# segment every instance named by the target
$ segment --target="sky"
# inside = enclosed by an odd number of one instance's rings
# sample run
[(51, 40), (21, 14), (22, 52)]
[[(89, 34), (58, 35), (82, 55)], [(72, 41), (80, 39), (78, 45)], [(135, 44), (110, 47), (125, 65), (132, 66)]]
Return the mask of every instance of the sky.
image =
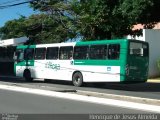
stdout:
[[(6, 22), (10, 20), (17, 19), (21, 16), (19, 15), (23, 15), (27, 17), (31, 15), (31, 14), (35, 14), (36, 12), (37, 11), (33, 11), (33, 9), (29, 7), (29, 4), (24, 4), (22, 5), (16, 6), (3, 9), (0, 9), (0, 27), (3, 27), (5, 23)], [(25, 0), (0, 0), (0, 6), (4, 6), (5, 5), (18, 3), (27, 1)], [(8, 2), (10, 3), (7, 3)]]

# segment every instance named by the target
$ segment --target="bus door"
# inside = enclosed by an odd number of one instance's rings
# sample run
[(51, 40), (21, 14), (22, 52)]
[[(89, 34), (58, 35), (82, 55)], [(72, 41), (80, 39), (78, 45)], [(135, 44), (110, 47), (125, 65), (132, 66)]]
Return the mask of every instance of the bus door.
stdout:
[(33, 71), (32, 75), (33, 73), (33, 77), (38, 78), (46, 78), (47, 75), (45, 69), (46, 64), (45, 66), (46, 60), (45, 61), (46, 53), (46, 47), (37, 47), (39, 48), (35, 48), (34, 55), (34, 66), (32, 70)]
[(129, 48), (128, 63), (126, 67), (126, 73), (128, 76), (128, 80), (137, 81), (142, 81), (147, 80), (148, 74), (149, 57), (148, 53), (149, 53), (148, 45), (147, 43), (137, 42), (130, 42)]
[(59, 52), (59, 64), (58, 62), (59, 73), (60, 75), (58, 77), (63, 80), (71, 80), (73, 71), (73, 67), (72, 69), (73, 65), (73, 46), (61, 46)]

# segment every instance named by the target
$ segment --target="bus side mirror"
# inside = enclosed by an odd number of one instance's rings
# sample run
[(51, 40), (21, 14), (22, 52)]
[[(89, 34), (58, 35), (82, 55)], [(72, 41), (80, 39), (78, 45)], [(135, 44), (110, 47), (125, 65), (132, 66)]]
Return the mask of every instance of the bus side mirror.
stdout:
[(13, 59), (15, 61), (17, 61), (17, 56), (14, 56)]

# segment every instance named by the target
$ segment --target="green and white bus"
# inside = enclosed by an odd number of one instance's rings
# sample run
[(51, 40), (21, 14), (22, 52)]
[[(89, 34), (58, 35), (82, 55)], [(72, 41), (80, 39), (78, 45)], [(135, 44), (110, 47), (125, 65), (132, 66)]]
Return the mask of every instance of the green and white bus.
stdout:
[(148, 76), (149, 56), (149, 46), (147, 42), (135, 40), (121, 39), (113, 40), (89, 41), (83, 42), (61, 43), (48, 44), (30, 45), (25, 45), (17, 46), (14, 58), (15, 59), (14, 70), (16, 76), (24, 77), (26, 81), (31, 81), (36, 78), (72, 81), (75, 86), (81, 86), (85, 82), (143, 82), (147, 81)]

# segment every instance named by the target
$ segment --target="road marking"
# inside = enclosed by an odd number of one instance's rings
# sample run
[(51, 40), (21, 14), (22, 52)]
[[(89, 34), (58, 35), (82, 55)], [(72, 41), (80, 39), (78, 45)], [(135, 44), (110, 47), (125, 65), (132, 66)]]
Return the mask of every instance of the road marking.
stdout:
[(68, 93), (64, 93), (52, 91), (38, 89), (30, 88), (21, 87), (6, 85), (0, 85), (0, 89), (14, 91), (20, 92), (33, 94), (45, 96), (51, 97), (55, 97), (60, 98), (74, 100), (84, 102), (94, 103), (98, 104), (114, 106), (118, 107), (134, 109), (145, 111), (160, 113), (160, 106), (152, 105), (145, 104), (132, 102), (126, 101), (117, 100), (105, 98), (100, 98), (91, 96), (87, 96), (79, 95)]

